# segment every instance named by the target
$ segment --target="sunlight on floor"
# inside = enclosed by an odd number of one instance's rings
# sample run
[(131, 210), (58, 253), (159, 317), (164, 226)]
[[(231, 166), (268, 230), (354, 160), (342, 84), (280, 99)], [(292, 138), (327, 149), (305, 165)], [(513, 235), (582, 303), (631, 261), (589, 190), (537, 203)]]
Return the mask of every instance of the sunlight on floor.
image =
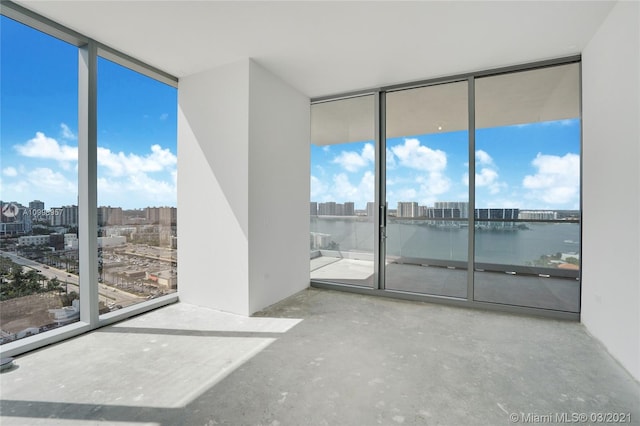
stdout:
[[(71, 405), (95, 412), (101, 410), (108, 412), (119, 410), (129, 412), (131, 407), (142, 409), (168, 409), (184, 407), (265, 348), (302, 320), (296, 319), (243, 317), (185, 304), (178, 303), (15, 359), (17, 367), (1, 375), (3, 407), (3, 424), (11, 424), (11, 419), (19, 420), (16, 424), (24, 424), (26, 418), (19, 413), (12, 413), (11, 407), (30, 409), (34, 419), (45, 419), (51, 412), (66, 411)], [(43, 412), (38, 414), (39, 405)], [(66, 418), (64, 424), (70, 424)]]

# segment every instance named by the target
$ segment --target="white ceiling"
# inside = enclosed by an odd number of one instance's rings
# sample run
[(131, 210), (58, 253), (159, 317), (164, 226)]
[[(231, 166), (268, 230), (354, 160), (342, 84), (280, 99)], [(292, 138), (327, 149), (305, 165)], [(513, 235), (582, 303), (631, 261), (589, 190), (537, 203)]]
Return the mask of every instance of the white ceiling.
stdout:
[(249, 2), (245, 1), (42, 1), (21, 0), (17, 3), (75, 30), (176, 76), (181, 77), (250, 57), (311, 98), (350, 91), (571, 55), (581, 52), (616, 2), (580, 1), (433, 1), (356, 1), (352, 2), (324, 1)]

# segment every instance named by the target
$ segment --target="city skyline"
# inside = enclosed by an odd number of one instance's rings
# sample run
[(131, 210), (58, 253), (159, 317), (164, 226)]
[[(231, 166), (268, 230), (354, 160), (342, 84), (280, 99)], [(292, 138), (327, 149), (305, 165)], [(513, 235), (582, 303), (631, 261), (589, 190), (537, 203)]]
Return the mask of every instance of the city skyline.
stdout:
[[(77, 104), (78, 48), (1, 16), (0, 30), (3, 83), (0, 89), (2, 104), (0, 191), (2, 200), (26, 202), (47, 197), (51, 206), (77, 205), (78, 185), (78, 117)], [(98, 63), (98, 204), (137, 208), (147, 205), (176, 206), (177, 156), (177, 90), (100, 57)], [(27, 45), (31, 55), (23, 55)]]

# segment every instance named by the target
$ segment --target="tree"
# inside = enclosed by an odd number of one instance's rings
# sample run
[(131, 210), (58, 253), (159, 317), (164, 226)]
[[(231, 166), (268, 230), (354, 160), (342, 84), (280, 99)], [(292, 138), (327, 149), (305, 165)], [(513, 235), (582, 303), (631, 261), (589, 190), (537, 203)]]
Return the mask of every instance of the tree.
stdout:
[(60, 295), (60, 299), (62, 303), (63, 306), (71, 306), (74, 299), (79, 299), (79, 296), (77, 292), (73, 291), (69, 293), (65, 293)]
[(64, 289), (61, 284), (61, 283), (57, 277), (53, 277), (55, 278), (50, 279), (47, 284), (47, 291), (56, 291), (60, 292), (64, 291)]

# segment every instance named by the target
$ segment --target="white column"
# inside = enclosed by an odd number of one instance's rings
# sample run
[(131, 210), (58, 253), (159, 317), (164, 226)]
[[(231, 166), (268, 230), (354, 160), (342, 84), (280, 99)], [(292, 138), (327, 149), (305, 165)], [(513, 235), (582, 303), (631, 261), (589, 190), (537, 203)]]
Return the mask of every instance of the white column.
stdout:
[(310, 100), (254, 62), (250, 62), (249, 157), (249, 311), (254, 312), (285, 298), (307, 287), (309, 283), (309, 230), (310, 170)]
[(238, 314), (247, 315), (308, 286), (308, 263), (309, 139), (309, 100), (260, 66), (247, 59), (181, 79), (179, 85), (178, 150), (178, 292), (182, 301)]

